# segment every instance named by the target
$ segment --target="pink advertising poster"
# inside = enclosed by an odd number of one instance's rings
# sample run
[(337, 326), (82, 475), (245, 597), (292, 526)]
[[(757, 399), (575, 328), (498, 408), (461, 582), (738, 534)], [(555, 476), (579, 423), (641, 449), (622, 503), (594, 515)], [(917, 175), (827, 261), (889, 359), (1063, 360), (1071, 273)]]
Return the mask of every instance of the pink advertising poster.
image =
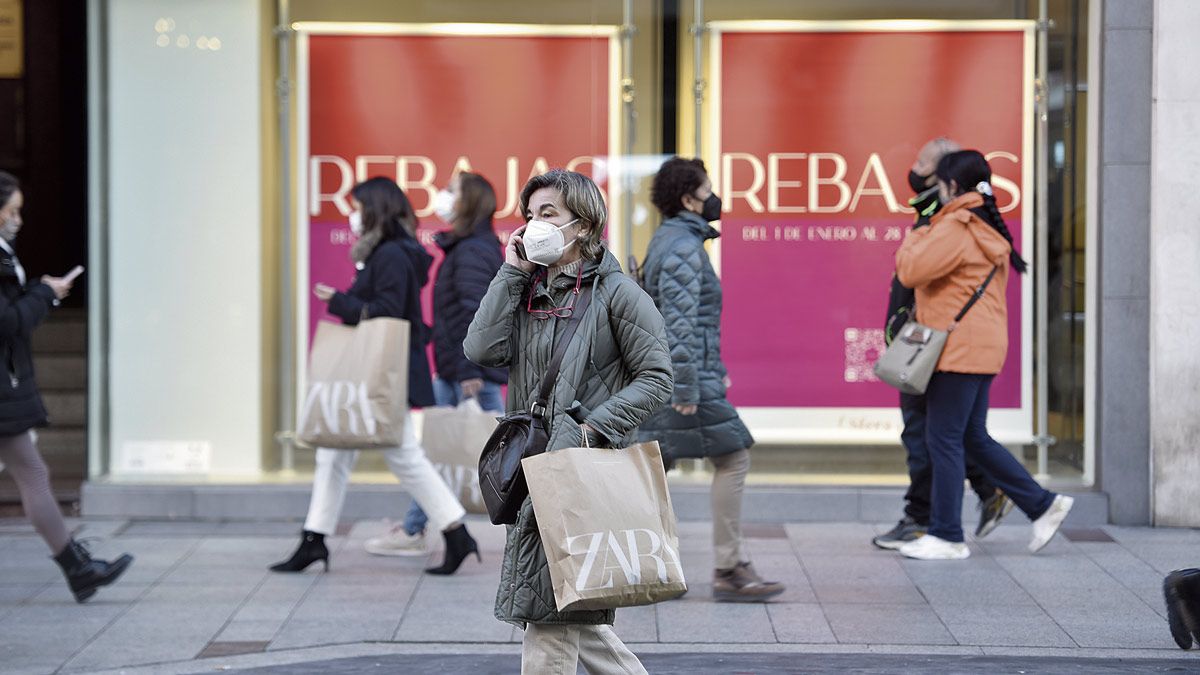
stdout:
[[(735, 384), (729, 395), (761, 438), (820, 442), (894, 440), (900, 428), (896, 391), (876, 380), (871, 368), (884, 346), (883, 327), (895, 253), (914, 218), (906, 176), (920, 147), (928, 140), (944, 135), (984, 153), (992, 163), (997, 200), (1020, 251), (1031, 260), (1031, 92), (1028, 26), (949, 26), (946, 30), (886, 30), (803, 26), (742, 29), (733, 22), (713, 26), (713, 96), (708, 164), (724, 206), (719, 244), (711, 250), (724, 284), (723, 354)], [(992, 426), (1001, 440), (1030, 436), (1030, 279), (1012, 274), (1007, 290), (1010, 326), (1008, 359), (991, 390)]]
[(310, 291), (317, 281), (345, 290), (356, 273), (348, 254), (354, 239), (348, 226), (350, 188), (374, 175), (394, 179), (408, 195), (419, 219), (419, 237), (436, 260), (422, 299), (427, 322), (432, 321), (430, 295), (441, 255), (433, 236), (449, 226), (433, 216), (433, 198), (459, 170), (481, 173), (495, 187), (498, 205), (494, 223), (502, 241), (524, 221), (517, 212), (518, 194), (528, 178), (558, 166), (590, 174), (607, 193), (610, 183), (607, 162), (612, 135), (610, 102), (614, 100), (611, 59), (614, 31), (605, 27), (559, 27), (473, 34), (467, 25), (380, 25), (326, 24), (299, 32), (300, 168), (301, 201), (299, 219), (302, 246), (298, 293), (305, 308), (299, 328), (302, 360), (318, 320), (336, 320)]

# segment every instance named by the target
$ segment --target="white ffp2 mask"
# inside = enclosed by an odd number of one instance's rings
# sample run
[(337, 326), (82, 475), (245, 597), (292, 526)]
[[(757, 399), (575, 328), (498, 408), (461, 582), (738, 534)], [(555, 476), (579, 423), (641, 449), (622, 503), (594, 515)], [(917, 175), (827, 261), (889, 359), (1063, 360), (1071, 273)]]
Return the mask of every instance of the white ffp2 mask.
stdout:
[(577, 241), (566, 241), (562, 230), (577, 222), (577, 218), (561, 226), (539, 220), (533, 220), (529, 222), (522, 236), (522, 240), (527, 260), (538, 265), (549, 266), (558, 261), (568, 247)]
[(349, 226), (352, 233), (357, 236), (361, 236), (363, 231), (362, 216), (361, 211), (354, 211), (349, 216)]
[(437, 193), (434, 199), (434, 207), (435, 215), (444, 222), (452, 225), (455, 209), (456, 200), (454, 194), (447, 190), (443, 189)]

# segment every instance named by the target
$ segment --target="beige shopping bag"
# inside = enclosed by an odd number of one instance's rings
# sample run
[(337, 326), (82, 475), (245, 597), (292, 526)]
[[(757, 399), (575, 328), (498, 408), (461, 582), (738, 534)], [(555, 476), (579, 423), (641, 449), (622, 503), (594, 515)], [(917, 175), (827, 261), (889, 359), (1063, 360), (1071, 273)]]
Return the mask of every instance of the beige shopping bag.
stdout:
[(441, 474), (462, 505), (469, 513), (486, 514), (487, 510), (480, 489), (478, 474), (479, 457), (483, 448), (497, 425), (495, 414), (484, 412), (475, 398), (465, 400), (456, 407), (442, 406), (423, 409), (422, 445), (428, 457)]
[(429, 459), (434, 463), (478, 468), (481, 452), (498, 424), (495, 414), (483, 411), (475, 398), (467, 398), (456, 407), (444, 406), (432, 407), (423, 409), (422, 445)]
[(298, 438), (301, 443), (309, 446), (343, 449), (375, 449), (397, 447), (402, 441), (408, 394), (409, 323), (403, 319), (377, 318), (363, 321), (352, 327), (323, 321), (319, 323), (311, 351), (306, 395), (302, 403)]
[(687, 591), (679, 554), (677, 528), (657, 441), (622, 449), (568, 448), (523, 459), (522, 464), (547, 559), (558, 610), (591, 610), (650, 604), (676, 598)]

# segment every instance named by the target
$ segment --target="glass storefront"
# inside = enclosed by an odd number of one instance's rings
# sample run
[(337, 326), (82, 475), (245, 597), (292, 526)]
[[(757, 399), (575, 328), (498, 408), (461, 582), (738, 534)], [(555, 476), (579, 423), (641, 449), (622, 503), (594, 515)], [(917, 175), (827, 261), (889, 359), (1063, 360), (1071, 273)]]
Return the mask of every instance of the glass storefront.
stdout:
[[(154, 395), (125, 379), (107, 391), (106, 458), (92, 469), (111, 480), (306, 481), (311, 476), (312, 452), (288, 446), (281, 409), (294, 406), (306, 344), (322, 308), (309, 302), (312, 282), (348, 283), (345, 189), (368, 175), (392, 175), (411, 196), (427, 243), (438, 228), (431, 197), (455, 171), (469, 167), (490, 177), (498, 193), (497, 229), (508, 233), (518, 222), (510, 203), (529, 174), (560, 164), (590, 173), (606, 192), (611, 207), (610, 244), (621, 259), (641, 258), (660, 217), (649, 199), (650, 179), (664, 157), (701, 155), (725, 204), (721, 240), (709, 250), (727, 288), (723, 348), (735, 383), (731, 395), (758, 437), (751, 482), (769, 484), (902, 485), (906, 480), (894, 392), (874, 380), (868, 365), (880, 347), (890, 259), (911, 216), (906, 174), (916, 150), (930, 138), (947, 133), (992, 157), (999, 201), (1027, 259), (1035, 256), (1035, 222), (1037, 1), (850, 0), (676, 0), (502, 3), (460, 0), (431, 3), (292, 1), (290, 10), (288, 148), (276, 142), (277, 64), (270, 12), (250, 0), (188, 15), (176, 2), (108, 16), (110, 93), (154, 95), (139, 78), (138, 38), (180, 62), (162, 60), (160, 82), (186, 74), (214, 92), (231, 84), (246, 123), (229, 124), (243, 159), (262, 168), (237, 180), (254, 194), (237, 227), (253, 232), (254, 245), (237, 253), (265, 290), (251, 302), (218, 296), (211, 313), (234, 321), (226, 380), (195, 396), (220, 396), (236, 373), (251, 392), (230, 405), (253, 430), (230, 434), (221, 418), (193, 423), (185, 436), (128, 412)], [(1047, 346), (1048, 482), (1058, 485), (1087, 484), (1090, 446), (1085, 440), (1086, 230), (1087, 102), (1088, 0), (1048, 2), (1048, 158)], [(1013, 347), (994, 392), (996, 435), (1037, 470), (1036, 295), (1032, 276), (1009, 288)], [(161, 315), (140, 337), (114, 331), (112, 377), (142, 349), (164, 363), (205, 347), (199, 334), (177, 342)], [(118, 108), (108, 121), (116, 172), (151, 155), (121, 156), (116, 142), (138, 122), (137, 112)], [(169, 449), (195, 462), (140, 472), (130, 455)], [(383, 462), (367, 453), (358, 465), (359, 480), (391, 482)], [(145, 252), (113, 232), (109, 265)], [(685, 462), (676, 481), (707, 480), (703, 464)], [(250, 74), (227, 74), (231, 52), (257, 66)], [(118, 272), (109, 286), (109, 302), (119, 311), (124, 280)], [(190, 157), (199, 174), (219, 169), (216, 158)], [(198, 235), (193, 242), (215, 255), (223, 244)], [(118, 179), (115, 203), (135, 193)], [(179, 291), (200, 281), (180, 270)], [(208, 46), (195, 55), (197, 32)], [(203, 95), (188, 101), (202, 111)], [(286, 204), (276, 195), (290, 185)]]

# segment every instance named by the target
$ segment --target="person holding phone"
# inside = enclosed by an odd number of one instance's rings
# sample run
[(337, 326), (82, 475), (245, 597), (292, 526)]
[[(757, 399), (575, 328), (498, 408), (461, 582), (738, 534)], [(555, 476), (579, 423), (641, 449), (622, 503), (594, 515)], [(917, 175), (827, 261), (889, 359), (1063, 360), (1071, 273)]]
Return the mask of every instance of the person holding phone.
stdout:
[[(669, 399), (672, 386), (671, 363), (662, 318), (651, 300), (624, 271), (602, 242), (608, 214), (602, 194), (590, 177), (558, 168), (530, 179), (520, 194), (520, 213), (527, 223), (512, 234), (506, 247), (504, 263), (492, 281), (472, 321), (464, 343), (465, 356), (482, 367), (509, 369), (508, 411), (528, 410), (537, 398), (539, 386), (551, 362), (555, 343), (564, 336), (571, 318), (579, 320), (578, 329), (570, 341), (544, 418), (548, 427), (547, 452), (581, 446), (621, 448), (632, 444), (636, 426)], [(523, 628), (522, 672), (540, 675), (574, 675), (580, 662), (589, 673), (646, 673), (642, 665), (611, 628), (615, 610), (558, 611), (547, 562), (531, 500), (526, 498), (514, 525), (509, 526), (495, 608), (495, 617)], [(578, 317), (575, 303), (583, 287), (591, 287), (591, 301)]]
[(84, 270), (79, 266), (63, 277), (44, 276), (36, 280), (30, 278), (16, 254), (14, 244), (24, 225), (21, 213), (24, 198), (18, 180), (10, 174), (0, 171), (0, 361), (5, 365), (7, 378), (0, 380), (0, 461), (16, 482), (25, 514), (49, 548), (60, 567), (77, 602), (83, 603), (101, 588), (116, 581), (132, 563), (133, 557), (126, 554), (111, 562), (93, 558), (85, 547), (71, 537), (51, 488), (48, 469), (38, 450), (35, 428), (47, 426), (48, 417), (35, 380), (32, 350), (32, 333), (58, 304), (70, 294), (74, 281)]

